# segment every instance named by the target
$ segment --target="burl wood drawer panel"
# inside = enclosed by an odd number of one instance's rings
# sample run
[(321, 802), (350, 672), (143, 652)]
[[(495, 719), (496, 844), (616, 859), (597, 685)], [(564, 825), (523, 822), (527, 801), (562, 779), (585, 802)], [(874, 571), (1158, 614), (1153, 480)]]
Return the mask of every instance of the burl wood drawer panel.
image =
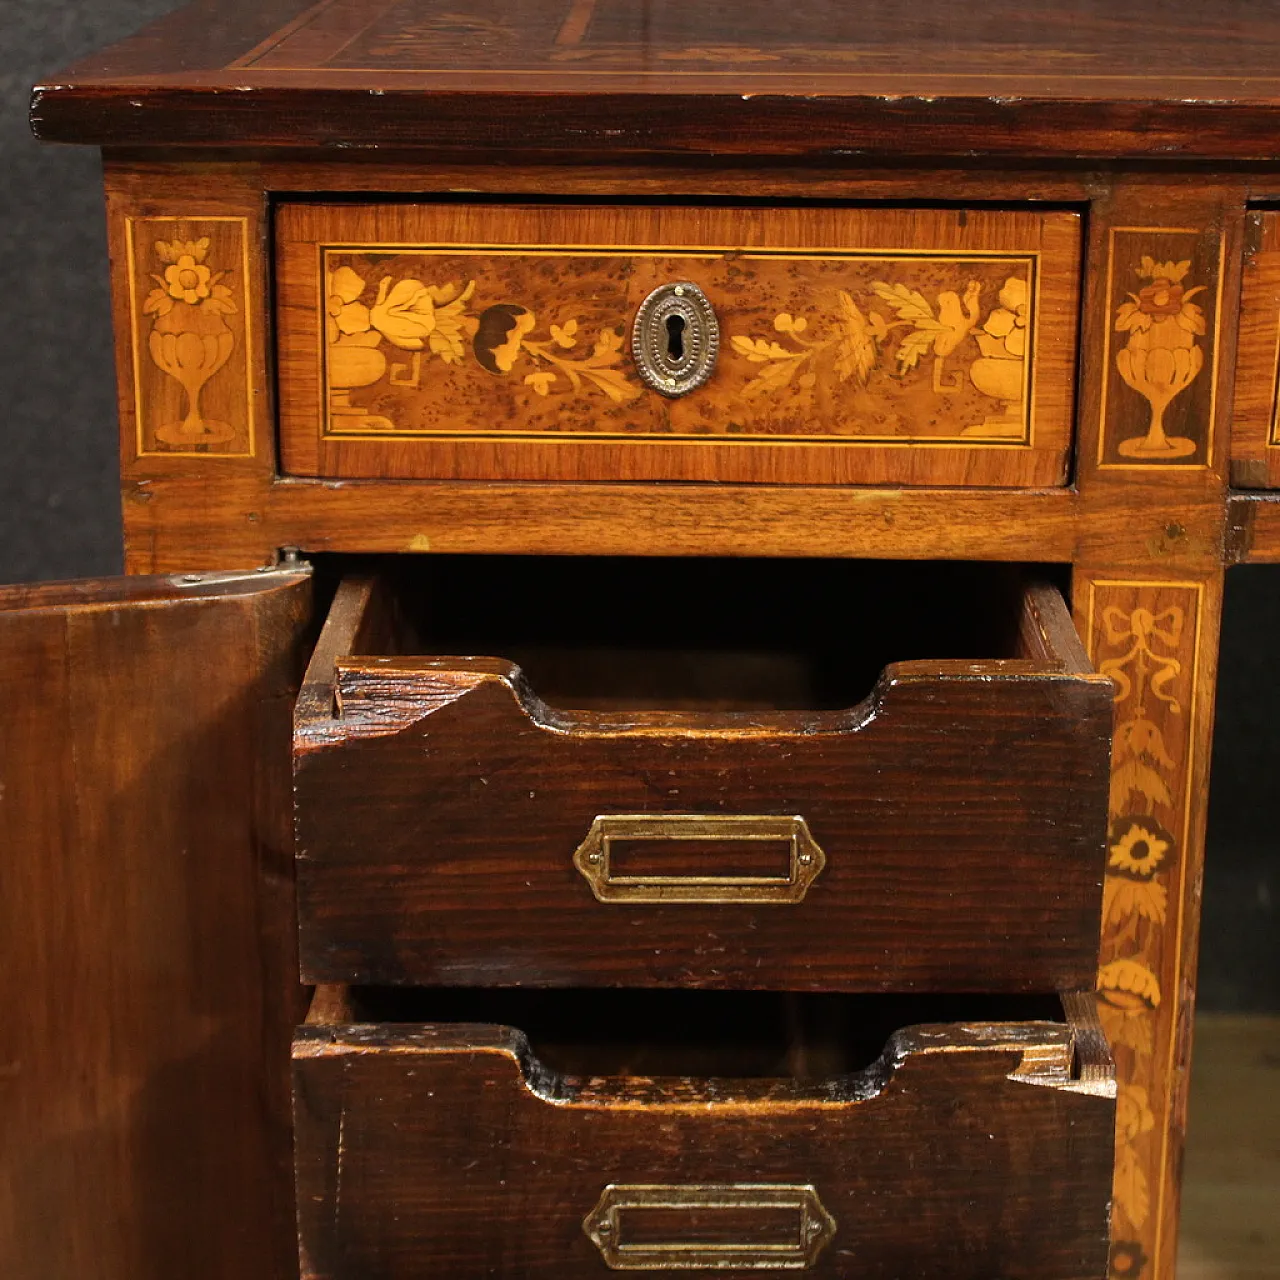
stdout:
[(907, 1027), (892, 1035), (874, 1062), (846, 1069), (838, 1048), (812, 1071), (772, 1076), (571, 1075), (550, 1065), (522, 1031), (501, 1025), (320, 1021), (353, 1014), (339, 1005), (299, 1030), (294, 1043), (296, 1166), (302, 1269), (304, 1280), (416, 1280), (424, 1275), (576, 1280), (622, 1271), (740, 1274), (779, 1271), (881, 1280), (930, 1275), (956, 1280), (1101, 1280), (1107, 1264), (1114, 1084), (1105, 1044), (1097, 1033), (1062, 1021), (948, 1023)]
[[(1081, 242), (1080, 216), (1070, 212), (805, 207), (781, 209), (443, 204), (284, 205), (276, 219), (282, 458), (290, 475), (335, 477), (676, 480), (1038, 486), (1064, 484), (1071, 433)], [(633, 324), (642, 301), (661, 284), (689, 282), (702, 289), (718, 317), (719, 351), (708, 383), (674, 400), (644, 385), (632, 349)]]
[[(1092, 673), (1057, 590), (1043, 585), (1019, 586), (1007, 600), (1009, 635), (988, 661), (912, 661), (887, 666), (859, 705), (830, 710), (770, 710), (771, 687), (740, 711), (734, 698), (713, 697), (710, 710), (636, 710), (636, 699), (581, 699), (579, 689), (549, 704), (505, 658), (378, 655), (413, 652), (391, 617), (392, 589), (358, 577), (339, 590), (295, 717), (295, 783), (301, 960), (305, 981), (420, 984), (681, 985), (790, 989), (1027, 991), (1090, 988), (1096, 961), (1112, 708), (1112, 683)], [(921, 623), (934, 628), (923, 652), (944, 651), (947, 620), (923, 600)], [(564, 665), (590, 669), (593, 652), (572, 650)], [(427, 613), (465, 607), (446, 598), (423, 603)], [(995, 604), (974, 599), (970, 609), (995, 612)], [(618, 680), (640, 661), (626, 655)]]

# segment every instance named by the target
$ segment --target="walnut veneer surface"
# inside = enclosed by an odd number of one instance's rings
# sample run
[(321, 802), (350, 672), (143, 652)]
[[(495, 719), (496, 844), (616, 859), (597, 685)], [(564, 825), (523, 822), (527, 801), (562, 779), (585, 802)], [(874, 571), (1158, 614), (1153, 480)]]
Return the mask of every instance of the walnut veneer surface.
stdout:
[[(928, 0), (909, 6), (624, 3), (620, 0), (458, 6), (439, 0), (204, 0), (36, 88), (31, 118), (40, 137), (104, 147), (118, 361), (125, 538), (129, 573), (257, 572), (292, 547), (317, 560), (327, 554), (822, 558), (1056, 565), (1092, 670), (1114, 681), (1114, 725), (1096, 982), (1118, 1077), (1111, 1274), (1145, 1280), (1173, 1274), (1222, 574), (1232, 561), (1280, 561), (1277, 412), (1280, 21), (1267, 1), (972, 4)], [(166, 586), (120, 598), (6, 596), (0, 646), (21, 729), (6, 785), (25, 870), (9, 971), (47, 1000), (15, 999), (17, 1060), (56, 1063), (62, 1026), (82, 1026), (86, 1071), (45, 1074), (37, 1112), (24, 1072), (0, 1078), (0, 1097), (46, 1147), (40, 1167), (10, 1169), (4, 1259), (13, 1275), (273, 1276), (290, 1270), (286, 1041), (299, 994), (290, 943), (283, 721), (307, 639), (304, 588), (264, 574), (260, 596), (228, 603), (229, 632), (192, 632)], [(640, 254), (713, 249), (728, 322), (720, 373), (671, 412), (708, 425), (768, 420), (768, 444), (636, 440), (628, 429), (676, 419), (632, 388), (625, 338)], [(733, 251), (761, 246), (858, 258), (858, 273), (767, 265), (768, 303), (745, 298)], [(450, 416), (440, 386), (470, 396), (469, 427), (500, 434), (505, 413), (539, 414), (517, 464), (501, 439), (422, 441)], [(330, 1064), (392, 1080), (391, 1058), (362, 1058), (341, 1032), (309, 1029), (301, 1041), (335, 1042), (335, 1058), (303, 1058), (319, 1115), (331, 1118)], [(70, 916), (59, 875), (69, 853), (99, 888), (94, 911)], [(592, 245), (595, 277), (516, 259)], [(93, 692), (143, 718), (78, 722), (69, 709)], [(776, 434), (820, 420), (828, 438), (802, 462)], [(943, 270), (945, 254), (993, 247), (1026, 260)], [(156, 815), (116, 875), (129, 803)], [(607, 422), (620, 440), (552, 440), (557, 425)], [(977, 426), (954, 457), (916, 447), (911, 433), (947, 437)], [(148, 681), (129, 664), (168, 656), (187, 679)], [(174, 1016), (172, 1037), (131, 1003), (136, 989)], [(865, 428), (910, 405), (892, 449)], [(1057, 227), (1057, 249), (1004, 233), (999, 228)], [(892, 591), (862, 603), (868, 625), (895, 608)], [(235, 1231), (202, 1250), (221, 1204)], [(179, 1099), (190, 1141), (163, 1136)], [(57, 676), (69, 690), (41, 703), (30, 691)], [(223, 764), (260, 743), (258, 771)], [(821, 231), (770, 241), (769, 222)], [(377, 439), (326, 437), (335, 419)], [(330, 711), (308, 686), (301, 710)], [(365, 1135), (395, 1120), (372, 1109)], [(196, 976), (218, 976), (202, 1005)]]

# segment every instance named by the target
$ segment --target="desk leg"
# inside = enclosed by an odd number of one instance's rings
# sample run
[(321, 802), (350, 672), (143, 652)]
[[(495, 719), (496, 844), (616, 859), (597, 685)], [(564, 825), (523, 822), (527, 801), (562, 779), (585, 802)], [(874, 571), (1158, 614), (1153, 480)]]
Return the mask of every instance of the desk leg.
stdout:
[(1221, 574), (1165, 580), (1077, 572), (1074, 591), (1077, 618), (1096, 668), (1114, 679), (1116, 717), (1098, 990), (1101, 1017), (1114, 1049), (1119, 1083), (1111, 1277), (1172, 1277), (1175, 1262), (1177, 1212), (1184, 1135), (1203, 864), (1203, 849), (1222, 582)]

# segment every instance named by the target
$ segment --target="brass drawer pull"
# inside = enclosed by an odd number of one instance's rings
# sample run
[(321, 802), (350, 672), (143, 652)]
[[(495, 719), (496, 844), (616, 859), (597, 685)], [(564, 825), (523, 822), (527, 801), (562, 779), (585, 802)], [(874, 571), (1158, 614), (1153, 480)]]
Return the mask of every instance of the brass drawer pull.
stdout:
[(700, 1186), (615, 1184), (607, 1186), (582, 1227), (612, 1270), (802, 1270), (810, 1268), (835, 1234), (836, 1224), (822, 1204), (814, 1187), (806, 1185), (741, 1184)]
[(600, 901), (615, 903), (799, 903), (827, 862), (802, 816), (644, 814), (597, 816), (572, 861)]
[(720, 336), (719, 324), (712, 304), (700, 288), (691, 282), (684, 281), (661, 286), (646, 297), (637, 311), (632, 334), (632, 352), (639, 375), (647, 386), (670, 398), (680, 397), (704, 385), (713, 373), (718, 355)]

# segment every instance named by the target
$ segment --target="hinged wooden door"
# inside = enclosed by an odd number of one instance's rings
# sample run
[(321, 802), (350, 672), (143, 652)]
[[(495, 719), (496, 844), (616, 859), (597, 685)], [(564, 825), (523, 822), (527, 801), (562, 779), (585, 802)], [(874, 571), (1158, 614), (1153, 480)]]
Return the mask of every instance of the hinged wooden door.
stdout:
[(5, 1012), (0, 1059), (0, 1274), (37, 1280), (90, 1276), (105, 1280), (267, 1280), (290, 1272), (292, 1213), (287, 1065), (297, 988), (292, 916), (289, 748), (291, 705), (310, 613), (311, 586), (306, 572), (121, 579), (0, 589), (0, 960)]

